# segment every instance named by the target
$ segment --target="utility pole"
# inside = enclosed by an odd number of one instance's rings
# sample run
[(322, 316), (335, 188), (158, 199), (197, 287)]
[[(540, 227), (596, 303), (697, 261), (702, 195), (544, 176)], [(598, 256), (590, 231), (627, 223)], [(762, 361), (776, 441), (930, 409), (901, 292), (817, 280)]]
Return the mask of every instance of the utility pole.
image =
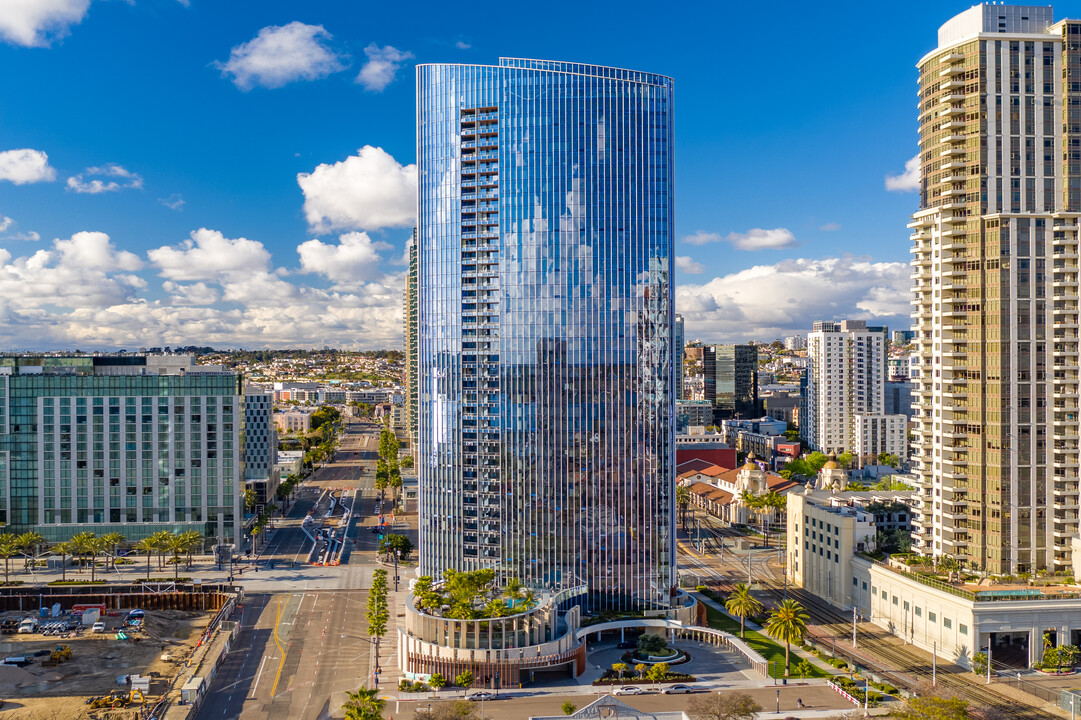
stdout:
[(937, 680), (937, 642), (933, 642), (932, 665), (932, 687), (936, 686)]
[(857, 646), (857, 609), (855, 605), (853, 607), (852, 632), (852, 643), (854, 650)]
[(989, 638), (988, 648), (987, 655), (987, 669), (986, 684), (990, 684), (991, 680), (992, 651), (992, 642), (990, 636)]

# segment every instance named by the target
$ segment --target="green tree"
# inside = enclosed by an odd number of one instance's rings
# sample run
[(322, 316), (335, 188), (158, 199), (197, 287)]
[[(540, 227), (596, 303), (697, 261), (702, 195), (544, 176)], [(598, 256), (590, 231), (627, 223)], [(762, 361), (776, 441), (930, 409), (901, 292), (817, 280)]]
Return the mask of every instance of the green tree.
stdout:
[(644, 633), (637, 639), (637, 647), (639, 651), (648, 654), (655, 654), (664, 651), (667, 646), (665, 639), (660, 635), (648, 633)]
[(153, 540), (158, 556), (158, 565), (159, 571), (163, 569), (164, 565), (164, 556), (169, 549), (172, 533), (166, 530), (162, 530), (154, 533), (150, 536)]
[(244, 489), (243, 494), (243, 500), (244, 508), (250, 513), (257, 503), (257, 494), (255, 490), (249, 487)]
[(4, 569), (5, 583), (10, 582), (10, 567), (9, 562), (11, 557), (19, 553), (20, 549), (17, 536), (9, 533), (0, 533), (0, 556), (4, 561)]
[(688, 712), (692, 720), (756, 720), (758, 714), (764, 710), (751, 696), (743, 692), (730, 692), (720, 694), (712, 693), (695, 695), (690, 699)]
[(180, 536), (184, 545), (187, 558), (187, 567), (189, 571), (193, 563), (193, 554), (196, 549), (202, 547), (203, 541), (203, 535), (198, 531), (192, 530), (181, 533)]
[(800, 675), (801, 680), (805, 680), (807, 675), (813, 672), (813, 666), (805, 659), (801, 659), (795, 666), (794, 671)]
[(438, 691), (447, 685), (447, 680), (440, 673), (433, 673), (430, 677), (428, 683), (434, 690)]
[(620, 662), (612, 664), (611, 668), (616, 674), (622, 688), (623, 683), (624, 675), (628, 668), (627, 664)]
[(745, 639), (745, 619), (761, 612), (763, 608), (762, 603), (751, 595), (749, 586), (744, 583), (738, 583), (725, 601), (725, 607), (728, 612), (740, 619), (740, 637)]
[(649, 665), (643, 663), (639, 663), (634, 666), (635, 673), (638, 678), (644, 678), (649, 669)]
[(902, 706), (891, 713), (891, 717), (901, 720), (969, 720), (968, 702), (955, 698), (947, 698), (931, 696), (923, 696), (921, 697), (912, 697), (905, 700)]
[(854, 458), (852, 453), (847, 451), (840, 453), (837, 457), (837, 461), (842, 468), (848, 469), (851, 465)]
[(474, 679), (473, 673), (469, 671), (464, 671), (455, 677), (455, 685), (465, 688), (468, 688), (472, 686)]
[(577, 705), (568, 700), (562, 704), (561, 708), (565, 715), (570, 715), (574, 713), (577, 709)]
[(66, 581), (66, 577), (67, 557), (76, 554), (76, 546), (70, 541), (62, 541), (52, 545), (51, 549), (53, 553), (60, 555), (61, 559), (62, 577), (62, 581)]
[(347, 692), (347, 699), (342, 708), (345, 712), (345, 720), (381, 720), (383, 710), (386, 702), (378, 696), (379, 692), (377, 689), (369, 689), (362, 687), (356, 691)]
[(654, 685), (667, 679), (670, 671), (670, 667), (668, 663), (662, 662), (654, 665), (650, 668), (647, 674), (648, 678)]
[(801, 643), (806, 631), (806, 621), (810, 619), (802, 605), (793, 599), (788, 599), (781, 602), (774, 610), (768, 619), (765, 626), (767, 633), (776, 639), (785, 642), (785, 676), (789, 676), (790, 654), (790, 643)]
[(414, 468), (414, 461), (411, 455), (407, 455), (401, 459), (400, 464), (400, 468)]

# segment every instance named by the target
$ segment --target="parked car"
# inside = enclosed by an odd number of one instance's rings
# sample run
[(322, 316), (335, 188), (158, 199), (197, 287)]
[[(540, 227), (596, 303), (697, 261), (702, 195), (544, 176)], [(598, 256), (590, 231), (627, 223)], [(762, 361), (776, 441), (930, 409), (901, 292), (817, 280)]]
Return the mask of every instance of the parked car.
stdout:
[(92, 627), (92, 632), (97, 633), (102, 633), (106, 632), (106, 627), (104, 622), (100, 621), (94, 623)]
[(617, 649), (633, 649), (637, 648), (637, 644), (632, 641), (624, 641), (617, 644)]
[(697, 692), (697, 689), (688, 685), (682, 684), (675, 684), (667, 687), (662, 690), (662, 694), (685, 694)]
[(612, 691), (612, 695), (639, 695), (646, 694), (645, 690), (636, 686), (623, 686)]
[(468, 700), (473, 701), (494, 700), (498, 697), (495, 693), (484, 691), (479, 691), (468, 696)]

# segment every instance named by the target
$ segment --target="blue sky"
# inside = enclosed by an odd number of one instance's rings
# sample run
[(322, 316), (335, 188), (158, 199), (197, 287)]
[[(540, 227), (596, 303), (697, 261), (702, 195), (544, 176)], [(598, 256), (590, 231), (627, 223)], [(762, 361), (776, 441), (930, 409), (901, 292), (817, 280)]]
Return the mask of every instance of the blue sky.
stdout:
[[(663, 72), (676, 78), (676, 154), (677, 306), (687, 315), (688, 337), (714, 341), (762, 340), (806, 330), (815, 318), (872, 317), (908, 327), (908, 214), (916, 207), (915, 193), (886, 190), (886, 175), (901, 175), (916, 152), (916, 61), (935, 46), (937, 27), (971, 2), (727, 4), (660, 5), (643, 2), (461, 5), (260, 0), (0, 0), (0, 346), (10, 349), (137, 347), (159, 345), (387, 347), (400, 345), (402, 253), (411, 222), (414, 145), (414, 65), (419, 62), (493, 63), (500, 55), (573, 60)], [(1080, 8), (1062, 4), (1055, 17), (1078, 16)]]

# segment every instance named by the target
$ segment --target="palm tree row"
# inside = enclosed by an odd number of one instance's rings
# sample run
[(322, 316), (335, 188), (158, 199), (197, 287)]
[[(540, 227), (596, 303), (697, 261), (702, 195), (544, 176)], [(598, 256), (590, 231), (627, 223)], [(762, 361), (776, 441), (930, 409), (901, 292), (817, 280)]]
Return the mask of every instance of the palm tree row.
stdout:
[[(790, 658), (790, 644), (800, 644), (806, 632), (806, 623), (809, 618), (803, 606), (794, 599), (785, 599), (773, 610), (767, 619), (764, 628), (769, 635), (785, 643), (785, 676), (789, 676)], [(751, 595), (749, 586), (739, 582), (725, 600), (725, 607), (728, 612), (740, 619), (740, 636), (745, 639), (745, 619), (763, 612), (764, 607), (762, 603)]]
[[(4, 561), (4, 581), (10, 582), (10, 559), (21, 554), (26, 557), (26, 568), (30, 566), (45, 549), (61, 558), (62, 580), (66, 581), (67, 558), (77, 558), (81, 568), (89, 561), (92, 581), (96, 581), (97, 559), (105, 556), (108, 567), (115, 568), (121, 547), (127, 540), (120, 532), (111, 532), (100, 536), (92, 532), (83, 532), (73, 535), (69, 540), (47, 544), (43, 536), (36, 532), (29, 532), (17, 535), (0, 531), (0, 556)], [(157, 553), (159, 569), (162, 569), (165, 554), (172, 554), (176, 569), (175, 574), (178, 578), (181, 556), (187, 555), (187, 565), (190, 570), (194, 551), (202, 545), (203, 537), (198, 531), (175, 533), (160, 531), (145, 538), (134, 545), (135, 550), (147, 554), (147, 579), (151, 574), (151, 556)]]

